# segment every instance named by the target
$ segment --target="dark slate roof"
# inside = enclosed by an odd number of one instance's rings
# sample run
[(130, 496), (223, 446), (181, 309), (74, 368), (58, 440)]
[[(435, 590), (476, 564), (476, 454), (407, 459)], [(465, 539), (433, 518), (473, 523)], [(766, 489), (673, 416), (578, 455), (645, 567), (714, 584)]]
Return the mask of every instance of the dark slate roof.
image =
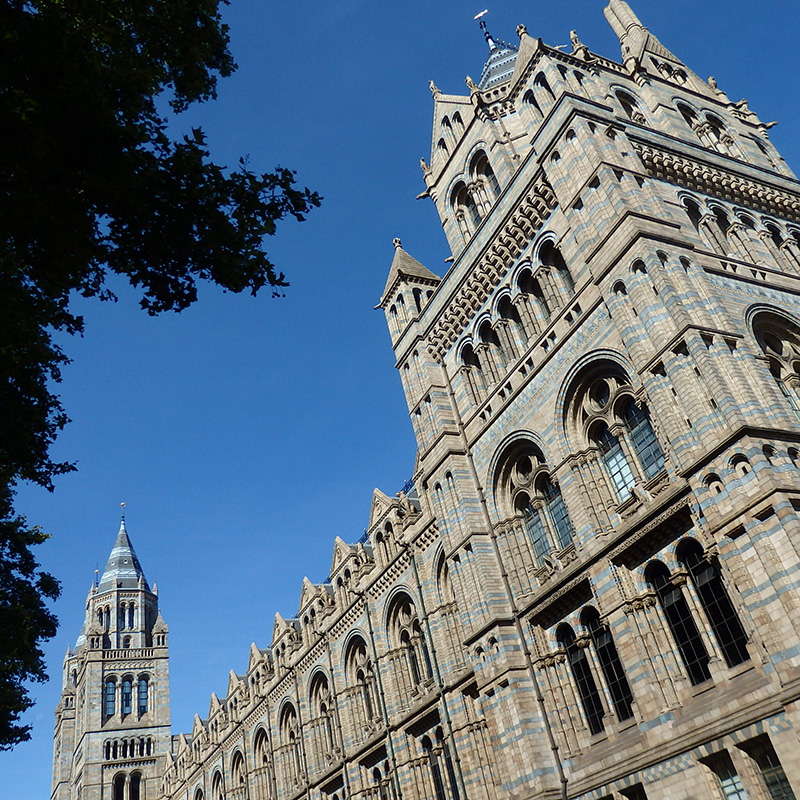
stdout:
[(117, 586), (121, 588), (137, 588), (140, 577), (146, 590), (150, 591), (142, 569), (126, 530), (123, 517), (117, 537), (98, 587), (99, 592), (111, 590)]
[(481, 26), (490, 50), (489, 56), (483, 68), (478, 84), (478, 88), (483, 91), (503, 82), (512, 77), (517, 55), (517, 48), (510, 44), (493, 38), (482, 21)]
[(399, 240), (395, 240), (395, 253), (384, 290), (383, 297), (385, 298), (398, 278), (403, 276), (416, 277), (428, 281), (439, 281), (442, 279), (432, 272), (420, 262), (403, 250)]

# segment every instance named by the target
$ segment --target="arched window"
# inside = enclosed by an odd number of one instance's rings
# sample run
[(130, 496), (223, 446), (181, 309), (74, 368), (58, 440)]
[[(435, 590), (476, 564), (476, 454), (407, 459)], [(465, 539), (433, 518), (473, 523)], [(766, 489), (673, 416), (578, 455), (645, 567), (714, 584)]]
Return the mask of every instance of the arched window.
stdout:
[(225, 800), (225, 792), (223, 778), (221, 773), (218, 770), (214, 775), (212, 781), (212, 800)]
[(750, 659), (746, 645), (747, 637), (723, 584), (718, 564), (706, 557), (700, 544), (693, 539), (682, 543), (678, 551), (678, 559), (687, 568), (701, 604), (728, 667), (732, 667)]
[(646, 414), (632, 399), (627, 405), (623, 413), (623, 417), (629, 438), (636, 456), (646, 477), (650, 479), (663, 470), (665, 463), (664, 454), (656, 438)]
[(482, 344), (484, 344), (494, 357), (496, 362), (499, 367), (505, 367), (508, 362), (508, 357), (496, 332), (488, 320), (480, 326), (479, 335)]
[(241, 752), (237, 750), (233, 756), (231, 769), (232, 783), (234, 788), (246, 785), (246, 774), (244, 758)]
[(514, 332), (516, 340), (520, 345), (524, 346), (528, 340), (528, 336), (518, 310), (509, 297), (505, 296), (499, 303), (498, 310), (500, 317), (509, 327)]
[(537, 122), (542, 120), (544, 116), (541, 107), (540, 107), (532, 90), (528, 90), (523, 97), (523, 108), (529, 112), (533, 120)]
[(453, 127), (456, 132), (460, 134), (463, 134), (465, 127), (461, 116), (459, 112), (455, 112), (452, 119)]
[(778, 387), (796, 414), (800, 417), (800, 329), (787, 320), (772, 314), (762, 314), (754, 320), (753, 326), (757, 341), (766, 358), (769, 371)]
[(479, 151), (473, 158), (470, 165), (470, 172), (474, 180), (481, 182), (487, 194), (487, 199), (491, 202), (497, 199), (501, 192), (501, 188), (495, 173), (492, 168), (487, 155), (483, 151)]
[(639, 406), (631, 395), (633, 391), (624, 375), (613, 368), (587, 383), (579, 397), (579, 412), (589, 439), (595, 446), (619, 501), (624, 501), (631, 493), (638, 480), (649, 481), (665, 469), (666, 463), (663, 451), (653, 431), (647, 411)]
[(676, 584), (665, 565), (658, 561), (650, 563), (645, 572), (645, 577), (650, 586), (654, 589), (663, 610), (667, 623), (691, 682), (693, 686), (711, 678), (708, 667), (709, 657), (699, 631), (684, 596), (680, 585)]
[(375, 678), (373, 668), (364, 639), (360, 636), (354, 636), (348, 646), (345, 661), (345, 669), (349, 685), (356, 688), (355, 695), (360, 703), (364, 719), (367, 723), (371, 723), (377, 715), (378, 708), (375, 687)]
[(114, 776), (112, 787), (112, 796), (113, 800), (126, 800), (125, 795), (126, 773), (119, 773)]
[(540, 566), (554, 549), (561, 550), (573, 543), (574, 531), (558, 484), (553, 481), (543, 454), (532, 442), (517, 443), (500, 461), (496, 482), (499, 504), (512, 507), (516, 513), (521, 514), (536, 562)]
[(124, 677), (122, 682), (121, 703), (121, 711), (123, 718), (132, 713), (132, 678), (129, 676)]
[(555, 96), (544, 73), (538, 73), (534, 81), (533, 88), (535, 97), (539, 107), (545, 113), (549, 112), (550, 108), (555, 104)]
[(105, 683), (105, 714), (106, 718), (113, 717), (116, 711), (116, 679), (108, 679)]
[(302, 772), (300, 746), (300, 733), (297, 713), (295, 708), (290, 702), (283, 707), (280, 718), (281, 745), (284, 752), (286, 765), (288, 769), (288, 776), (291, 784), (299, 782)]
[(142, 772), (135, 772), (131, 774), (129, 789), (128, 800), (144, 800), (141, 789), (142, 789)]
[(148, 712), (149, 691), (149, 678), (145, 675), (139, 676), (137, 697), (138, 701), (138, 713), (140, 717)]
[(457, 219), (462, 223), (462, 232), (467, 236), (472, 234), (480, 225), (482, 221), (482, 217), (474, 199), (464, 183), (459, 183), (454, 187), (451, 197), (451, 205), (455, 214)]
[(518, 288), (525, 298), (531, 305), (533, 309), (534, 316), (541, 321), (545, 322), (549, 320), (552, 312), (546, 299), (539, 280), (535, 278), (530, 270), (526, 269), (521, 272), (518, 281)]
[(323, 673), (319, 672), (314, 675), (310, 690), (311, 706), (315, 720), (320, 723), (324, 739), (324, 754), (330, 754), (334, 748), (334, 727), (332, 701), (331, 694), (327, 677)]
[(439, 762), (438, 755), (434, 749), (430, 737), (424, 736), (421, 742), (422, 749), (428, 761), (435, 800), (448, 800), (445, 790), (441, 769)]
[(543, 265), (554, 278), (560, 293), (572, 294), (574, 290), (574, 281), (565, 261), (560, 251), (551, 241), (546, 241), (539, 250), (539, 257)]
[(254, 742), (254, 751), (255, 781), (256, 795), (252, 800), (270, 800), (274, 796), (271, 765), (271, 751), (268, 737), (264, 728), (259, 728), (256, 734)]
[(585, 650), (578, 646), (574, 632), (569, 625), (561, 624), (556, 632), (557, 640), (565, 652), (587, 723), (590, 731), (593, 735), (601, 732), (604, 728), (603, 718), (604, 713), (599, 693), (587, 659)]
[(431, 668), (427, 645), (416, 611), (414, 603), (408, 595), (400, 594), (394, 600), (390, 609), (389, 616), (391, 631), (394, 639), (404, 654), (408, 676), (414, 687), (431, 676)]
[(626, 116), (632, 121), (642, 125), (646, 124), (646, 119), (639, 109), (638, 103), (632, 95), (619, 89), (614, 93)]
[(683, 104), (678, 104), (677, 106), (678, 110), (681, 114), (688, 125), (693, 130), (695, 130), (698, 124), (698, 118), (696, 113), (689, 107)]
[(581, 614), (581, 621), (588, 631), (610, 695), (616, 716), (621, 721), (629, 719), (633, 716), (633, 696), (627, 678), (612, 637), (607, 625), (602, 624), (598, 611), (591, 607), (586, 607)]
[(610, 430), (606, 423), (602, 422), (595, 428), (591, 437), (597, 445), (603, 462), (614, 486), (618, 499), (623, 500), (629, 496), (635, 484), (635, 479), (630, 466), (618, 439)]

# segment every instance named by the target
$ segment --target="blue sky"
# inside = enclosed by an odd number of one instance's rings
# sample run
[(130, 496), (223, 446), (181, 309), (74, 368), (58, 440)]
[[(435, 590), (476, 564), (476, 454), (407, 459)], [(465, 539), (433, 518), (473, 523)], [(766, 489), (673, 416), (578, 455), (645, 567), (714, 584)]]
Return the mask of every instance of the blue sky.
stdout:
[[(286, 223), (267, 248), (292, 283), (284, 299), (239, 297), (204, 288), (194, 309), (152, 319), (138, 309), (135, 292), (120, 286), (118, 304), (76, 301), (75, 308), (86, 316), (86, 336), (65, 342), (72, 360), (59, 391), (73, 421), (57, 442), (55, 457), (77, 461), (79, 471), (59, 479), (54, 494), (23, 487), (18, 507), (53, 536), (39, 551), (40, 561), (62, 581), (63, 594), (55, 606), (62, 628), (46, 649), (51, 682), (34, 686), (33, 739), (0, 756), (0, 797), (47, 798), (50, 788), (53, 711), (59, 697), (61, 658), (78, 633), (95, 567), (102, 570), (118, 529), (120, 501), (126, 501), (128, 529), (150, 583), (158, 582), (163, 614), (170, 628), (173, 732), (191, 731), (193, 713), (207, 714), (210, 692), (225, 693), (229, 669), (245, 670), (250, 642), (268, 646), (275, 612), (294, 614), (303, 575), (319, 582), (328, 574), (334, 536), (353, 542), (364, 532), (374, 486), (393, 495), (411, 475), (414, 459), (413, 437), (381, 312), (375, 311), (398, 235), (408, 251), (440, 275), (449, 254), (431, 201), (413, 199), (423, 188), (418, 158), (430, 156), (431, 78), (445, 93), (465, 92), (464, 75), (479, 76), (487, 50), (472, 15), (487, 6), (444, 0), (392, 3), (345, 0), (338, 3), (233, 1), (226, 12), (239, 71), (220, 85), (218, 100), (182, 115), (178, 126), (203, 125), (216, 160), (233, 166), (244, 153), (257, 171), (285, 164), (326, 199), (304, 224)], [(763, 0), (756, 5), (738, 0), (634, 0), (634, 10), (663, 43), (703, 77), (714, 75), (733, 101), (745, 97), (764, 121), (780, 120), (771, 137), (791, 166), (800, 171), (800, 101), (796, 69), (798, 6), (796, 0)], [(487, 20), (493, 35), (514, 42), (517, 23), (552, 45), (567, 44), (572, 27), (592, 50), (617, 59), (620, 47), (602, 16), (603, 0), (519, 2), (492, 2)]]

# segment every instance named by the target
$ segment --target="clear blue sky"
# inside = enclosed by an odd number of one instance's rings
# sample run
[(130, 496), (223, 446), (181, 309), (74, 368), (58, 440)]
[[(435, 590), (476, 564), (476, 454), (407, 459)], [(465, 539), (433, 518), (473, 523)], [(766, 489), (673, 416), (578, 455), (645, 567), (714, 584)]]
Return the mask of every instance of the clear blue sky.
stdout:
[[(211, 691), (224, 695), (229, 669), (245, 670), (250, 642), (269, 645), (274, 613), (295, 614), (303, 575), (319, 582), (328, 574), (334, 536), (354, 542), (367, 524), (372, 489), (396, 493), (413, 470), (414, 442), (381, 311), (375, 311), (393, 253), (392, 238), (399, 235), (408, 251), (441, 275), (448, 252), (431, 201), (413, 199), (424, 188), (418, 162), (430, 153), (432, 103), (428, 80), (449, 93), (465, 92), (464, 75), (479, 76), (487, 50), (472, 16), (486, 6), (450, 0), (392, 3), (234, 0), (225, 13), (240, 71), (220, 85), (219, 100), (184, 115), (180, 125), (203, 124), (217, 161), (233, 165), (242, 153), (258, 171), (285, 164), (326, 198), (305, 224), (286, 224), (267, 247), (292, 283), (284, 299), (238, 297), (204, 289), (197, 306), (181, 314), (152, 319), (138, 309), (134, 293), (121, 287), (119, 303), (75, 302), (86, 318), (86, 336), (65, 343), (72, 360), (59, 391), (73, 421), (57, 442), (55, 457), (77, 461), (79, 471), (59, 479), (54, 494), (23, 488), (18, 506), (53, 536), (39, 551), (40, 561), (62, 581), (63, 594), (55, 606), (62, 628), (46, 649), (51, 682), (34, 686), (33, 739), (0, 757), (0, 798), (48, 798), (50, 787), (53, 711), (59, 697), (61, 659), (80, 631), (85, 598), (96, 567), (103, 568), (118, 528), (120, 500), (126, 500), (128, 529), (150, 583), (158, 582), (163, 614), (170, 628), (173, 732), (190, 731), (194, 712), (206, 716)], [(712, 74), (733, 101), (745, 96), (763, 121), (780, 120), (771, 137), (792, 167), (800, 171), (800, 101), (796, 68), (798, 8), (797, 0), (671, 0), (633, 0), (634, 9), (653, 32), (703, 78)], [(619, 58), (619, 45), (602, 17), (603, 0), (516, 2), (491, 2), (488, 24), (494, 36), (514, 42), (517, 23), (552, 45), (565, 44), (573, 27), (593, 51)]]

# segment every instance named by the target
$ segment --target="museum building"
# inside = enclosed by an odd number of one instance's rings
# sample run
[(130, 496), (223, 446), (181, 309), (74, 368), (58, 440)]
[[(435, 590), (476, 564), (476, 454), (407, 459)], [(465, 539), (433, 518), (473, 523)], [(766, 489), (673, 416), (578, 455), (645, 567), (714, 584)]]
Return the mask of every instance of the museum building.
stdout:
[(453, 257), (441, 278), (406, 252), (398, 239), (379, 307), (384, 311), (417, 442), (413, 480), (396, 496), (374, 491), (367, 533), (354, 544), (336, 538), (329, 578), (319, 585), (304, 579), (295, 618), (276, 616), (269, 646), (252, 646), (245, 674), (231, 672), (227, 690), (185, 734), (170, 735), (167, 629), (123, 523), (105, 571), (88, 594), (85, 625), (64, 663), (64, 687), (56, 718), (52, 800), (795, 800), (800, 794), (800, 236), (800, 183), (768, 139), (768, 128), (744, 101), (732, 102), (712, 77), (704, 81), (647, 30), (623, 0), (610, 0), (604, 14), (622, 44), (620, 61), (593, 53), (573, 30), (571, 52), (548, 46), (519, 26), (513, 44), (494, 38), (482, 24), (489, 55), (478, 79), (466, 78), (466, 94), (447, 94), (431, 83), (434, 109), (430, 159), (421, 163), (425, 199), (436, 206)]

